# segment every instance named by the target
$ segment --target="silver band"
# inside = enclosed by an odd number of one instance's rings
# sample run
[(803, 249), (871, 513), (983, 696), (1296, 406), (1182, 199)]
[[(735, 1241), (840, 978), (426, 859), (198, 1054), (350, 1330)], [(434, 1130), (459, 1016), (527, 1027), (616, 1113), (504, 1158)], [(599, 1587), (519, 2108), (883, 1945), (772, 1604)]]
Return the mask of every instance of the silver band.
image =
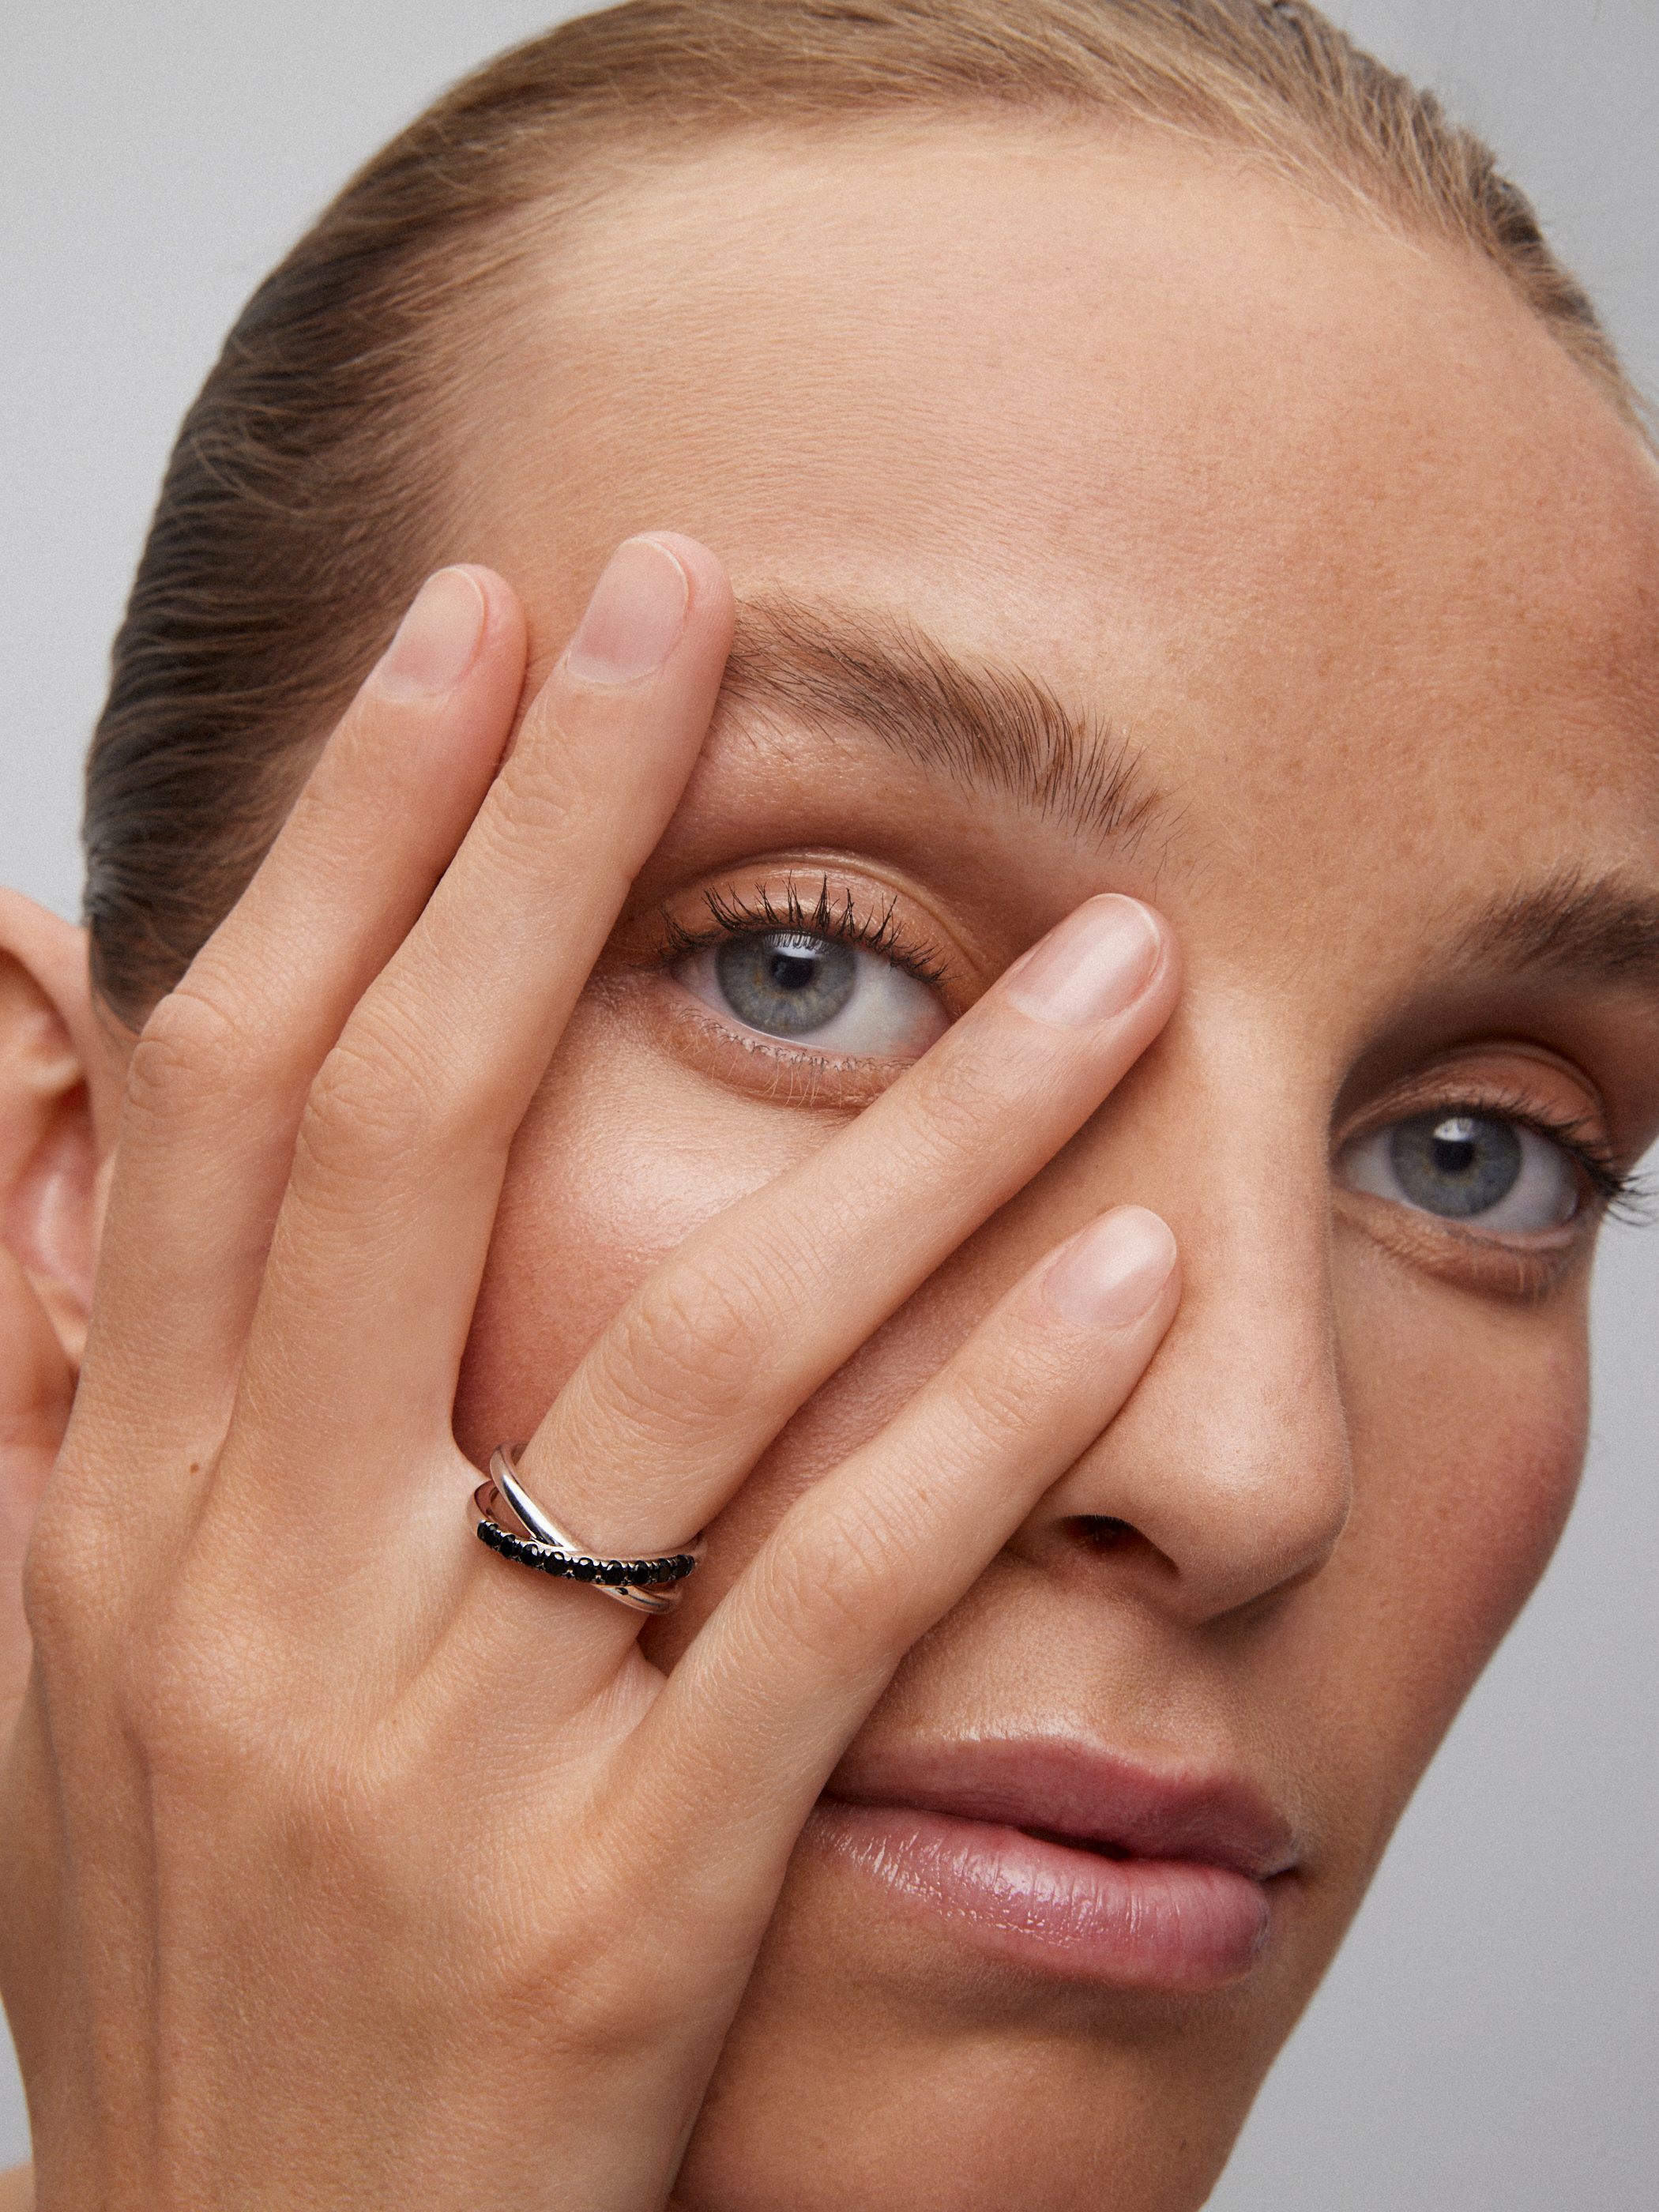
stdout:
[(589, 1583), (628, 1608), (656, 1616), (672, 1611), (681, 1601), (678, 1584), (702, 1562), (705, 1549), (702, 1537), (672, 1553), (649, 1559), (615, 1559), (594, 1553), (562, 1527), (528, 1494), (518, 1479), (516, 1459), (525, 1445), (519, 1443), (498, 1446), (489, 1462), (489, 1478), (474, 1492), (474, 1502), (481, 1518), (476, 1529), (479, 1539), (504, 1556), (555, 1576)]

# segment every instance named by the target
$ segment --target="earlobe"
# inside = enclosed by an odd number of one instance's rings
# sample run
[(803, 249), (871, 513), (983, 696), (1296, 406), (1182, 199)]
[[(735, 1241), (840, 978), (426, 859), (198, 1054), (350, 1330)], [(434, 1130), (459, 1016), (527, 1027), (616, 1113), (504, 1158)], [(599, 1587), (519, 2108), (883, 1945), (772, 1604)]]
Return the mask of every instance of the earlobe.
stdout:
[(112, 1050), (103, 1041), (92, 1011), (84, 933), (15, 893), (0, 891), (0, 1243), (32, 1286), (69, 1360), (78, 1366), (91, 1299), (100, 1207), (99, 1163), (108, 1149), (118, 1079)]

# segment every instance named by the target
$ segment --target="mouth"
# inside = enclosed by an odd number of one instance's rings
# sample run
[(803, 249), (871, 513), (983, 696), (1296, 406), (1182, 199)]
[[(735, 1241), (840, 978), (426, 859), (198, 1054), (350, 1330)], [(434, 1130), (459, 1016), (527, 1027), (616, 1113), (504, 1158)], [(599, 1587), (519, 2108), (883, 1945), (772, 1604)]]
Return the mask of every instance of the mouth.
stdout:
[(923, 1920), (977, 1950), (1043, 1973), (1118, 1987), (1191, 1992), (1217, 1987), (1251, 1972), (1272, 1945), (1294, 1881), (1297, 1847), (1291, 1826), (1252, 1787), (1232, 1777), (1163, 1771), (1076, 1741), (1038, 1740), (921, 1744), (848, 1757), (820, 1801), (808, 1833), (908, 1921)]

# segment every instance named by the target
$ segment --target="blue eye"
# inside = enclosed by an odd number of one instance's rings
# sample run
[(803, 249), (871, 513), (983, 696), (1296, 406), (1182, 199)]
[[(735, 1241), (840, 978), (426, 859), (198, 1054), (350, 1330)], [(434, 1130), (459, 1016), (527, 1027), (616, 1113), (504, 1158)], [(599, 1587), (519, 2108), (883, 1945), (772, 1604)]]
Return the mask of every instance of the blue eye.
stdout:
[(798, 933), (777, 932), (738, 937), (717, 949), (714, 972), (726, 1004), (747, 1024), (769, 1034), (784, 1036), (809, 1035), (823, 1028), (843, 1010), (859, 986), (858, 964), (854, 949), (845, 944)]
[(1562, 1146), (1524, 1124), (1498, 1115), (1443, 1111), (1415, 1115), (1368, 1134), (1345, 1149), (1340, 1166), (1348, 1186), (1443, 1219), (1501, 1233), (1534, 1233), (1559, 1226), (1573, 1218), (1580, 1204), (1579, 1182), (1573, 1161)]
[(762, 1036), (811, 1044), (814, 1049), (851, 1057), (915, 1057), (925, 1051), (948, 1026), (948, 1017), (933, 991), (892, 959), (866, 947), (803, 930), (740, 932), (689, 956), (672, 971), (679, 983), (725, 1017)]

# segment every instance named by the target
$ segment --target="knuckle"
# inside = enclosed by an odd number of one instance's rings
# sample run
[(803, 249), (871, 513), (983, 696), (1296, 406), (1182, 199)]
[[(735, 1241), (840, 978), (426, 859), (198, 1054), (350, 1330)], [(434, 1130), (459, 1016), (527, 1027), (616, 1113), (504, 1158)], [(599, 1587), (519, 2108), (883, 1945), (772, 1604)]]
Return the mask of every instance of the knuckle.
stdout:
[(21, 1565), (20, 1599), (37, 1660), (48, 1672), (62, 1668), (78, 1676), (93, 1658), (121, 1637), (131, 1601), (132, 1577), (130, 1552), (97, 1448), (73, 1439), (60, 1453), (34, 1515)]
[(228, 1636), (204, 1636), (198, 1609), (185, 1594), (173, 1589), (142, 1608), (131, 1624), (111, 1684), (118, 1719), (125, 1739), (142, 1748), (148, 1766), (158, 1777), (176, 1784), (191, 1774), (222, 1773), (249, 1759), (255, 1741), (246, 1700), (236, 1693), (241, 1674), (234, 1628)]
[(769, 1301), (763, 1297), (748, 1268), (723, 1261), (714, 1265), (689, 1260), (673, 1264), (643, 1287), (603, 1343), (603, 1395), (646, 1419), (716, 1422), (729, 1416), (753, 1391), (768, 1363), (779, 1304), (774, 1285)]
[(768, 1641), (775, 1647), (785, 1638), (821, 1666), (866, 1665), (892, 1643), (891, 1626), (901, 1622), (897, 1649), (908, 1641), (908, 1627), (919, 1575), (917, 1534), (896, 1499), (860, 1494), (843, 1509), (813, 1511), (810, 1535), (779, 1541), (766, 1556), (755, 1595), (767, 1618)]
[(1032, 1103), (1030, 1083), (1020, 1083), (1018, 1063), (996, 1060), (975, 1040), (937, 1067), (929, 1069), (926, 1057), (917, 1065), (913, 1143), (921, 1166), (940, 1175), (957, 1171), (964, 1160), (976, 1156), (1016, 1110), (1029, 1115)]
[(21, 1595), (24, 1612), (38, 1661), (49, 1667), (78, 1650), (98, 1618), (96, 1565), (82, 1523), (85, 1516), (57, 1503), (50, 1492), (36, 1520), (21, 1568)]
[(246, 1061), (246, 1042), (234, 1012), (190, 976), (159, 1002), (145, 1023), (130, 1059), (125, 1095), (128, 1116), (141, 1122), (165, 1122), (195, 1097), (219, 1097)]
[(105, 1698), (120, 1736), (137, 1751), (155, 1790), (179, 1810), (217, 1820), (227, 1808), (281, 1806), (284, 1832), (295, 1840), (318, 1832), (305, 1778), (329, 1758), (342, 1733), (335, 1701), (313, 1694), (298, 1698), (292, 1644), (276, 1619), (258, 1614), (246, 1605), (244, 1583), (225, 1571), (226, 1563), (187, 1554), (177, 1570), (131, 1607), (119, 1642), (108, 1650), (100, 1674)]
[[(988, 1355), (964, 1358), (947, 1382), (953, 1424), (976, 1439), (981, 1451), (1008, 1448), (1026, 1437), (1040, 1424), (1050, 1394), (1044, 1386), (1048, 1378), (1032, 1372), (1024, 1360), (1016, 1366), (1004, 1360)], [(990, 1347), (975, 1346), (975, 1351), (983, 1355)]]
[(118, 1568), (120, 1542), (106, 1514), (81, 1498), (64, 1503), (50, 1492), (35, 1527), (22, 1571), (24, 1607), (49, 1703), (85, 1725), (100, 1713), (113, 1720), (121, 1736), (157, 1769), (221, 1763), (228, 1741), (248, 1741), (248, 1701), (234, 1696), (234, 1684), (250, 1673), (239, 1656), (235, 1622), (207, 1618), (186, 1571), (145, 1591), (125, 1587)]
[(434, 1091), (432, 1056), (407, 1025), (385, 1008), (360, 1008), (346, 1032), (329, 1052), (308, 1091), (296, 1138), (296, 1159), (315, 1170), (336, 1175), (359, 1163), (368, 1173), (379, 1172), (388, 1158), (406, 1159), (411, 1150), (427, 1150), (442, 1112)]
[(488, 849), (514, 866), (521, 863), (527, 847), (544, 866), (547, 852), (563, 847), (591, 828), (571, 784), (570, 760), (579, 744), (561, 729), (544, 726), (538, 738), (515, 750), (498, 776), (493, 805), (478, 817), (477, 832)]
[(199, 1566), (187, 1557), (178, 1571), (144, 1595), (129, 1618), (113, 1680), (113, 1692), (125, 1729), (158, 1768), (222, 1770), (232, 1746), (246, 1756), (258, 1739), (258, 1714), (242, 1687), (258, 1671), (246, 1649), (252, 1620), (216, 1602)]

